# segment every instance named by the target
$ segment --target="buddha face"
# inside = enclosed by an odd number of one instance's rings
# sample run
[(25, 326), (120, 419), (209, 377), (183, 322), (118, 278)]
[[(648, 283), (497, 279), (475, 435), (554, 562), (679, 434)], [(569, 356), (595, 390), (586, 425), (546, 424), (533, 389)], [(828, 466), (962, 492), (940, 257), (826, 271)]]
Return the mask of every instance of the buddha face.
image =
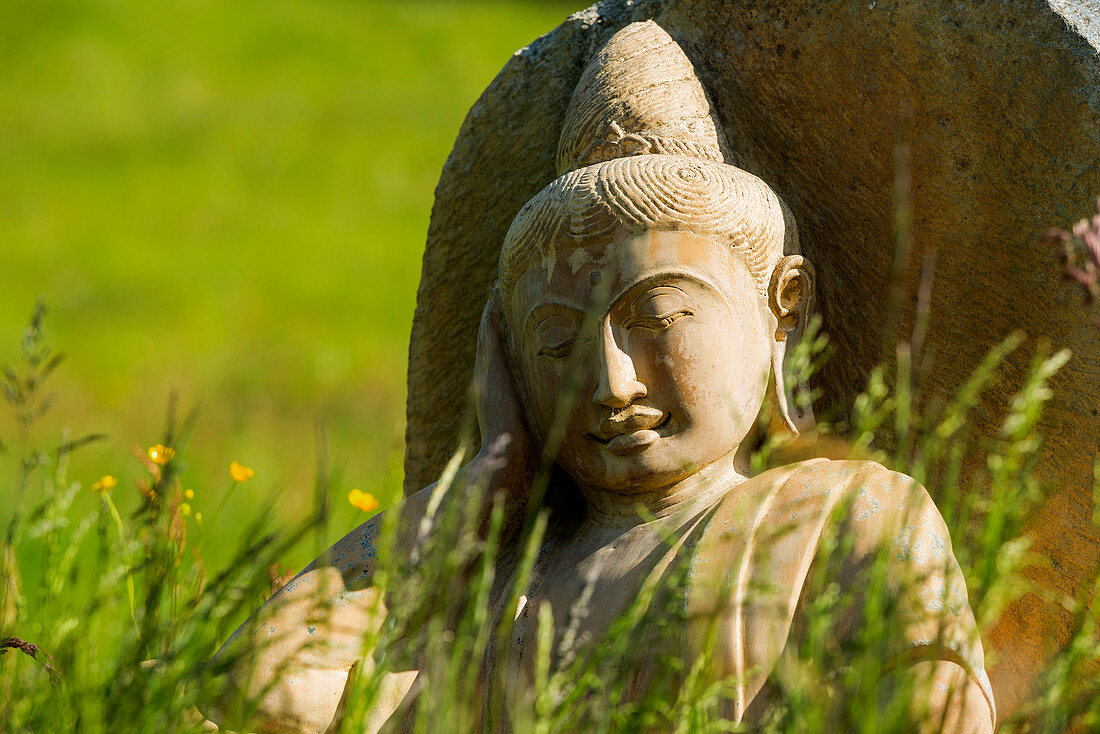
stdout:
[(753, 429), (766, 394), (777, 322), (742, 259), (723, 244), (689, 232), (649, 230), (641, 234), (623, 234), (608, 242), (563, 250), (532, 265), (516, 284), (509, 307), (512, 338), (529, 404), (529, 417), (543, 438), (562, 436), (557, 461), (581, 486), (620, 493), (649, 491), (672, 485), (716, 461), (732, 457)]

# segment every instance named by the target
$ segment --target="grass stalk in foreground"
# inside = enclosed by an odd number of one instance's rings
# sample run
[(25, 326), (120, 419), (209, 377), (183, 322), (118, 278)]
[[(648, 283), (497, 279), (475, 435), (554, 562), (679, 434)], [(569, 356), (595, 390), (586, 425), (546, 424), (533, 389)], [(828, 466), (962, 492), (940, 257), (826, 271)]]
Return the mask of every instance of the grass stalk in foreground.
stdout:
[[(75, 499), (93, 489), (68, 478), (66, 457), (83, 443), (64, 437), (36, 445), (36, 418), (50, 406), (40, 390), (58, 361), (42, 346), (40, 313), (24, 341), (20, 365), (4, 372), (20, 432), (2, 454), (18, 504), (5, 530), (0, 591), (0, 636), (9, 652), (0, 656), (0, 729), (7, 731), (203, 731), (198, 709), (224, 689), (227, 668), (206, 663), (239, 622), (271, 592), (270, 569), (301, 543), (342, 530), (325, 526), (333, 487), (319, 470), (314, 513), (293, 529), (272, 528), (270, 506), (258, 508), (231, 563), (211, 574), (201, 554), (212, 525), (202, 525), (179, 478), (186, 469), (186, 425), (170, 421), (157, 459), (142, 451), (141, 507), (128, 517), (119, 512), (112, 493), (121, 491), (101, 478), (94, 510), (84, 511)], [(396, 513), (387, 513), (378, 531), (373, 584), (385, 593), (387, 622), (362, 640), (370, 655), (355, 668), (338, 731), (357, 732), (383, 691), (384, 673), (416, 667), (426, 672), (402, 714), (422, 732), (475, 730), (509, 716), (517, 730), (617, 732), (664, 730), (687, 733), (733, 730), (723, 713), (733, 691), (729, 681), (709, 680), (707, 657), (687, 664), (673, 655), (659, 660), (660, 682), (677, 681), (674, 695), (626, 696), (635, 662), (654, 654), (653, 641), (677, 635), (685, 623), (677, 604), (688, 578), (680, 565), (659, 585), (647, 585), (601, 639), (551, 648), (557, 631), (545, 610), (537, 610), (536, 692), (517, 712), (510, 692), (483, 678), (485, 655), (511, 638), (515, 617), (495, 611), (517, 608), (525, 597), (539, 549), (554, 529), (548, 514), (538, 515), (515, 557), (502, 554), (506, 521), (500, 504), (479, 524), (480, 487), (449, 477), (411, 559), (391, 553)], [(1050, 393), (1048, 382), (1068, 355), (1037, 352), (996, 436), (984, 446), (970, 445), (967, 416), (1022, 338), (1013, 334), (989, 354), (951, 402), (934, 414), (917, 414), (905, 386), (910, 364), (900, 352), (896, 372), (884, 367), (873, 372), (848, 421), (849, 448), (914, 476), (928, 487), (954, 532), (955, 553), (964, 570), (971, 604), (985, 632), (1008, 602), (1030, 589), (1024, 520), (1044, 495), (1033, 468), (1041, 442), (1035, 427)], [(775, 732), (830, 731), (901, 732), (914, 707), (927, 699), (920, 676), (882, 675), (882, 654), (899, 623), (882, 593), (886, 564), (869, 567), (858, 599), (837, 586), (824, 563), (810, 583), (812, 602), (799, 648), (783, 658), (773, 677), (781, 693), (764, 727)], [(1028, 711), (1001, 724), (1001, 731), (1086, 731), (1100, 723), (1100, 697), (1094, 672), (1099, 658), (1097, 585), (1066, 603), (1077, 620), (1075, 637), (1049, 667)], [(855, 604), (864, 622), (859, 635), (845, 649), (837, 649), (832, 631)], [(804, 383), (825, 343), (815, 336), (794, 367)], [(826, 540), (826, 558), (852, 541), (841, 534)], [(977, 449), (985, 460), (964, 474), (962, 456)], [(766, 444), (756, 462), (762, 469), (783, 447)], [(241, 711), (254, 710), (257, 701), (239, 701)], [(600, 602), (583, 594), (578, 607)]]

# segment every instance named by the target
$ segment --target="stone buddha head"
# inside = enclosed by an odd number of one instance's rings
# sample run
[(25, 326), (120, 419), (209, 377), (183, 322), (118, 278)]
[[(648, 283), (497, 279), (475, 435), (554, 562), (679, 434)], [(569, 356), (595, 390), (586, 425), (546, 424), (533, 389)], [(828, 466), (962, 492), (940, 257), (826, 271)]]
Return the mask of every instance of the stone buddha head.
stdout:
[(556, 462), (583, 488), (623, 493), (667, 488), (717, 461), (744, 467), (758, 437), (761, 413), (770, 414), (769, 429), (795, 432), (812, 417), (792, 409), (781, 371), (789, 335), (804, 324), (813, 289), (813, 268), (798, 254), (797, 229), (787, 208), (766, 182), (725, 162), (725, 144), (709, 103), (684, 52), (653, 22), (632, 24), (615, 35), (590, 62), (571, 101), (559, 147), (559, 177), (528, 202), (517, 215), (505, 239), (499, 265), (500, 308), (510, 360), (531, 430), (538, 440), (560, 437)]

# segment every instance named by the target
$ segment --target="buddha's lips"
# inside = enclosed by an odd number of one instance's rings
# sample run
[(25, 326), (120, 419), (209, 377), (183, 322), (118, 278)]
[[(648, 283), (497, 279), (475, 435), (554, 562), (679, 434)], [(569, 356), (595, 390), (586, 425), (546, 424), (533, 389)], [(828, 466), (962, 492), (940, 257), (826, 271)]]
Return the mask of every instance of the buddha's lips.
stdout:
[(653, 430), (663, 424), (667, 418), (667, 414), (661, 411), (641, 405), (634, 405), (613, 414), (601, 422), (597, 430), (589, 435), (600, 442), (606, 443), (622, 436), (646, 430)]

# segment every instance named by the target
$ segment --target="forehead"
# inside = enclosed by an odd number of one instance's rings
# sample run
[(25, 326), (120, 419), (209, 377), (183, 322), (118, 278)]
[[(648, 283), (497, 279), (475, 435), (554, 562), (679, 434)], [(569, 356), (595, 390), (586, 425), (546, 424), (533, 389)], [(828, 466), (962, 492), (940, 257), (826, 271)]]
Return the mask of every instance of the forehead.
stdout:
[(649, 230), (639, 234), (624, 234), (608, 242), (583, 244), (577, 247), (555, 251), (535, 260), (517, 283), (512, 298), (513, 324), (521, 324), (531, 311), (549, 302), (581, 310), (598, 301), (610, 302), (634, 284), (666, 275), (670, 278), (682, 275), (709, 285), (731, 301), (757, 297), (756, 284), (742, 258), (733, 254), (728, 245), (691, 232)]

